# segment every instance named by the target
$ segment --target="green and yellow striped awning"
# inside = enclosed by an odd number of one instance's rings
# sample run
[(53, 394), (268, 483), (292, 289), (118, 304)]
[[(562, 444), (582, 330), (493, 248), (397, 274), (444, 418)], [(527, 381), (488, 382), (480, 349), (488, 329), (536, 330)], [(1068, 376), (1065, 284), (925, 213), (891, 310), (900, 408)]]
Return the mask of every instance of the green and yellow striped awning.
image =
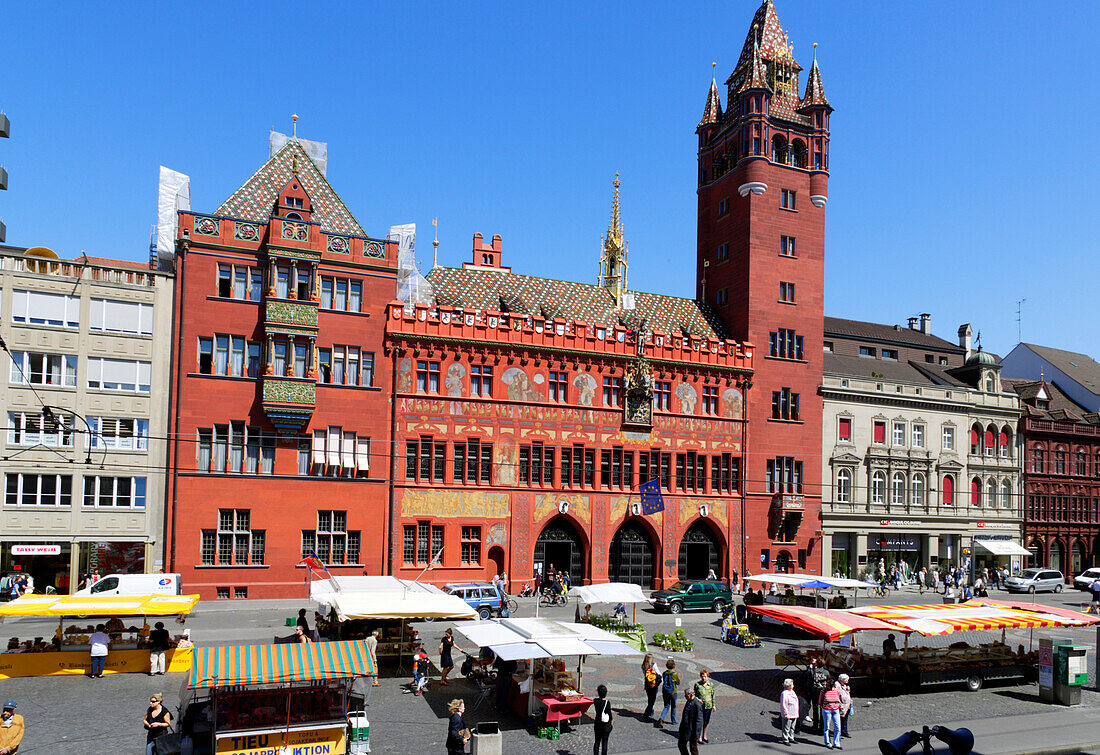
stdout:
[(195, 648), (190, 683), (192, 689), (333, 679), (375, 674), (376, 670), (365, 641), (351, 641), (200, 647)]

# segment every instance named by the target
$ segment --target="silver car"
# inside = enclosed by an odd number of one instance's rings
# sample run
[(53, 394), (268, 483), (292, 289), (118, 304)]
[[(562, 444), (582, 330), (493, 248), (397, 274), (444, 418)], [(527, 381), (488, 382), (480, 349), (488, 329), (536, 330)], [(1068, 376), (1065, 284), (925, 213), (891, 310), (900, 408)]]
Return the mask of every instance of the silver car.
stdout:
[(1049, 569), (1026, 569), (1020, 574), (1009, 577), (1004, 584), (1008, 592), (1033, 592), (1052, 591), (1057, 593), (1062, 591), (1065, 581), (1061, 572)]
[(1087, 591), (1094, 580), (1100, 578), (1100, 567), (1093, 567), (1086, 570), (1077, 576), (1074, 581), (1074, 585), (1078, 589)]

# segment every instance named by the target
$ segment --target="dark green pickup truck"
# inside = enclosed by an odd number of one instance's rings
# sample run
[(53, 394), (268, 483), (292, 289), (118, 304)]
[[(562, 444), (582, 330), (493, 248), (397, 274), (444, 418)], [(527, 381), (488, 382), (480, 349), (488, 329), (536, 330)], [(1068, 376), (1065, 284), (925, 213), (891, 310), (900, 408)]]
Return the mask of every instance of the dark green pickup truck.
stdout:
[(666, 589), (655, 591), (652, 595), (654, 606), (658, 611), (666, 610), (674, 614), (678, 614), (685, 610), (700, 609), (708, 609), (720, 612), (732, 601), (731, 587), (724, 582), (713, 580), (696, 582), (679, 581)]

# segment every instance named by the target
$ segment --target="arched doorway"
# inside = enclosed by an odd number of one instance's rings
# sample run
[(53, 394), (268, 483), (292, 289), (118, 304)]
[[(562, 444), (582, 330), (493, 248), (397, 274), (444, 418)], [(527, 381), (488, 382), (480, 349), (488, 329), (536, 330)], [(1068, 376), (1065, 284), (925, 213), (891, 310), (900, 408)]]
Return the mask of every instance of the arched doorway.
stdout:
[(1042, 544), (1040, 540), (1036, 538), (1031, 540), (1027, 547), (1030, 554), (1029, 561), (1026, 567), (1039, 568), (1044, 564), (1044, 552)]
[(654, 549), (651, 537), (644, 527), (636, 521), (628, 521), (618, 530), (612, 540), (609, 554), (608, 571), (610, 581), (636, 584), (645, 589), (652, 589), (654, 574)]
[(679, 578), (683, 580), (694, 580), (705, 579), (712, 568), (720, 578), (725, 578), (724, 571), (721, 567), (721, 550), (719, 542), (710, 527), (701, 521), (696, 521), (685, 533), (681, 541), (679, 552)]
[(1055, 570), (1062, 571), (1065, 564), (1065, 550), (1063, 544), (1059, 541), (1055, 541), (1051, 544), (1049, 558), (1049, 568)]
[(781, 550), (776, 557), (775, 562), (775, 572), (778, 573), (783, 574), (791, 572), (791, 556), (789, 552), (785, 550)]
[(557, 571), (568, 571), (572, 585), (581, 585), (583, 578), (584, 549), (580, 535), (572, 524), (565, 518), (559, 517), (547, 523), (536, 541), (534, 553), (534, 564), (537, 571), (546, 574), (550, 565)]
[(486, 567), (486, 581), (491, 580), (493, 576), (502, 574), (505, 570), (503, 549), (498, 545), (494, 545), (489, 549), (487, 554), (488, 560)]
[(1085, 551), (1083, 543), (1079, 540), (1074, 542), (1071, 551), (1071, 575), (1075, 576), (1084, 571), (1085, 557)]

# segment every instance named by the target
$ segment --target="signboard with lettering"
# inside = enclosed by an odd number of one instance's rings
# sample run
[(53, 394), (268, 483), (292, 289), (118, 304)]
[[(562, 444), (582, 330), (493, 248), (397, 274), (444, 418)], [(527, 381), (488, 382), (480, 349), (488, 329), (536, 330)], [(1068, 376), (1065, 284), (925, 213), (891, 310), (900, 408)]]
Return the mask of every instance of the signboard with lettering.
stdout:
[(1053, 641), (1049, 638), (1039, 638), (1039, 686), (1040, 700), (1048, 702), (1053, 701), (1054, 667)]
[(287, 753), (291, 755), (342, 755), (346, 752), (345, 727), (328, 727), (308, 730), (296, 730), (248, 734), (239, 732), (218, 735), (217, 750), (218, 755), (281, 755), (285, 743)]
[(922, 520), (899, 520), (883, 519), (879, 521), (881, 526), (904, 526), (917, 527), (922, 526)]
[(878, 545), (881, 550), (896, 551), (919, 551), (919, 539), (917, 535), (894, 534), (881, 534), (878, 539)]
[(59, 555), (61, 552), (61, 545), (11, 545), (11, 552), (13, 556), (20, 555), (24, 556), (33, 555)]

